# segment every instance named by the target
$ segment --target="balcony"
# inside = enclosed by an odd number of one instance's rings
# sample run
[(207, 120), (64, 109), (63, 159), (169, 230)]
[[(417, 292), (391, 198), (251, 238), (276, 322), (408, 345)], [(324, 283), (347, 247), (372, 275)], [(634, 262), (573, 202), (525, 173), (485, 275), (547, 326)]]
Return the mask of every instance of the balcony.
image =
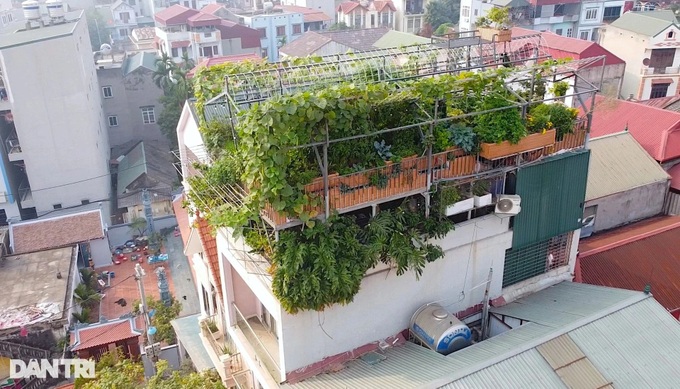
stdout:
[(235, 326), (244, 337), (253, 350), (256, 361), (271, 375), (272, 379), (278, 383), (282, 382), (279, 352), (279, 344), (278, 340), (262, 323), (257, 317), (246, 318), (241, 312), (235, 304), (232, 304), (236, 317), (237, 326)]
[(29, 186), (28, 180), (24, 180), (20, 185), (18, 191), (19, 196), (22, 209), (23, 208), (30, 208), (35, 206), (30, 185)]
[[(216, 324), (217, 316), (212, 316), (202, 320), (200, 325), (202, 338), (208, 344), (204, 344), (220, 375), (229, 387), (236, 385), (237, 377), (247, 375), (248, 372), (236, 347), (231, 340), (226, 332), (219, 330)], [(244, 388), (249, 388), (249, 386), (242, 386)]]
[(203, 32), (192, 32), (191, 34), (192, 42), (201, 44), (214, 43), (219, 43), (221, 40), (220, 32), (216, 30), (215, 31)]
[(641, 70), (641, 74), (644, 76), (655, 75), (680, 75), (680, 67), (646, 67)]
[(6, 150), (8, 154), (8, 160), (13, 161), (23, 160), (23, 155), (22, 151), (21, 146), (18, 139), (14, 133), (13, 135), (6, 139), (5, 144)]
[(555, 24), (573, 22), (577, 22), (580, 16), (577, 15), (563, 15), (559, 16), (544, 17), (534, 18), (534, 25), (547, 24)]

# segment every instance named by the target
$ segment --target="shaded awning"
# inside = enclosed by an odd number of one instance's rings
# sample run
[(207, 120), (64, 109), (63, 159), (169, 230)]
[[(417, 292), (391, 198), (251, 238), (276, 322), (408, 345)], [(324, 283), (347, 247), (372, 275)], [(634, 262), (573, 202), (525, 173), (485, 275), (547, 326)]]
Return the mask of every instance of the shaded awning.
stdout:
[(203, 251), (202, 243), (200, 237), (199, 231), (195, 228), (191, 228), (184, 251), (184, 255), (189, 257), (195, 254)]
[(173, 320), (171, 323), (175, 331), (178, 340), (189, 355), (195, 367), (198, 372), (214, 369), (216, 369), (200, 337), (199, 314), (197, 314)]

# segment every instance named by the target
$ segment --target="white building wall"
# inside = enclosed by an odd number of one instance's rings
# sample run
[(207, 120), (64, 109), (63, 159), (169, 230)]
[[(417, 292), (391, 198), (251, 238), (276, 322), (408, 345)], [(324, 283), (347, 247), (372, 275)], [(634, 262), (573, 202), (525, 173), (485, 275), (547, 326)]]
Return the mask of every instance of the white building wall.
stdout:
[[(80, 205), (82, 200), (104, 201), (110, 198), (109, 156), (109, 143), (102, 113), (101, 94), (98, 84), (86, 22), (84, 18), (74, 24), (74, 34), (3, 49), (0, 52), (17, 133), (22, 147), (23, 155), (36, 209), (39, 214), (53, 209), (53, 204), (60, 204), (64, 207)], [(108, 207), (104, 207), (105, 220), (110, 220)]]
[(321, 11), (331, 18), (333, 20), (335, 20), (335, 9), (336, 9), (334, 0), (283, 0), (280, 4), (287, 5), (293, 5), (310, 8)]
[(627, 98), (631, 95), (635, 98), (639, 98), (639, 90), (642, 77), (641, 72), (643, 65), (643, 56), (648, 44), (648, 37), (643, 36), (632, 32), (614, 27), (610, 25), (604, 30), (600, 30), (600, 45), (626, 62), (625, 72), (621, 90), (622, 97)]
[[(302, 13), (290, 13), (285, 12), (281, 13), (265, 14), (253, 16), (237, 16), (242, 17), (245, 24), (254, 29), (266, 29), (266, 36), (261, 39), (261, 47), (263, 51), (266, 50), (269, 62), (275, 62), (279, 60), (279, 54), (278, 50), (281, 37), (277, 36), (277, 27), (281, 26), (285, 27), (285, 43), (289, 43), (301, 36), (304, 31), (304, 19)], [(300, 24), (302, 29), (300, 34), (293, 34), (293, 25)]]

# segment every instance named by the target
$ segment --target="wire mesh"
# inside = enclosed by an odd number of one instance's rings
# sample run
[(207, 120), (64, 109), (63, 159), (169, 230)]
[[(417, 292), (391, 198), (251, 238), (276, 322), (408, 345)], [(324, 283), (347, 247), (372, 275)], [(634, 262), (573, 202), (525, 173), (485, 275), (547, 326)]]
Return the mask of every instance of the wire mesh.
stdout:
[(574, 232), (573, 231), (549, 239), (518, 248), (513, 248), (506, 250), (503, 278), (503, 288), (525, 280), (545, 273), (563, 266), (568, 265), (571, 249), (571, 245)]

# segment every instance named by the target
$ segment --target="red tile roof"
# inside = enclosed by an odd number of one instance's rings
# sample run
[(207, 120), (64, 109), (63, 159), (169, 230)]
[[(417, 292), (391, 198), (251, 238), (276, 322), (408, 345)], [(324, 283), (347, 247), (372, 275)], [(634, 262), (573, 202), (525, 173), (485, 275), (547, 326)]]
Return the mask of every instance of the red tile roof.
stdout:
[(208, 260), (209, 271), (210, 271), (215, 282), (215, 287), (217, 290), (218, 295), (223, 301), (220, 270), (219, 265), (219, 260), (216, 239), (213, 235), (213, 230), (208, 221), (199, 216), (196, 218), (196, 224), (203, 247), (204, 252)]
[(679, 101), (680, 101), (680, 96), (667, 96), (669, 97), (656, 98), (647, 100), (639, 101), (640, 104), (642, 104), (662, 109), (667, 109), (667, 107)]
[(187, 24), (193, 27), (214, 26), (220, 24), (221, 19), (218, 17), (208, 13), (199, 12), (191, 16), (187, 20)]
[(166, 26), (171, 25), (177, 25), (186, 24), (188, 19), (195, 14), (199, 13), (199, 11), (192, 9), (176, 4), (159, 12), (154, 15), (154, 19), (162, 25)]
[(282, 5), (277, 7), (288, 12), (299, 13), (303, 14), (304, 22), (307, 23), (330, 21), (333, 19), (321, 11), (311, 8), (292, 5)]
[(592, 255), (607, 250), (666, 231), (673, 228), (677, 227), (680, 222), (680, 216), (663, 216), (648, 219), (621, 227), (615, 229), (607, 232), (597, 234), (585, 239), (581, 240), (579, 244), (579, 256), (585, 256)]
[[(627, 129), (654, 159), (660, 162), (674, 159), (680, 157), (680, 113), (661, 109), (638, 103), (629, 101), (609, 99), (602, 96), (597, 96), (591, 131), (591, 137), (598, 137), (620, 132)], [(591, 103), (587, 102), (586, 106)]]
[(86, 212), (47, 219), (41, 219), (13, 224), (10, 225), (10, 232), (11, 244), (15, 254), (40, 251), (53, 248), (65, 247), (98, 239), (104, 238), (103, 227), (100, 210), (94, 210)]
[(205, 6), (200, 10), (200, 11), (204, 13), (215, 14), (215, 12), (225, 7), (221, 4), (209, 4)]
[(248, 48), (259, 48), (261, 45), (261, 31), (226, 20), (221, 20), (220, 24), (217, 27), (221, 34), (221, 38), (225, 40), (229, 39), (240, 38), (241, 42), (241, 48), (245, 49)]
[(671, 176), (671, 188), (675, 189), (680, 191), (680, 164), (674, 166), (666, 172)]
[(232, 62), (238, 62), (249, 61), (258, 62), (263, 61), (263, 58), (256, 54), (251, 53), (247, 54), (240, 54), (234, 55), (205, 58), (199, 62), (196, 66), (187, 73), (187, 77), (192, 77), (200, 68), (205, 67), (209, 67), (225, 63)]
[(132, 327), (135, 319), (123, 319), (125, 320), (93, 325), (82, 328), (76, 328), (71, 335), (72, 343), (72, 351), (76, 351), (114, 343), (123, 340), (138, 337), (142, 335), (142, 331)]
[(184, 194), (175, 199), (172, 204), (175, 216), (177, 221), (184, 247), (186, 247), (188, 243), (189, 237), (191, 231), (191, 227), (189, 223), (189, 218), (188, 211), (182, 205), (186, 198)]
[(392, 2), (393, 1), (389, 0), (387, 1), (374, 1), (373, 4), (374, 7), (377, 12), (382, 12), (386, 7), (388, 8), (394, 12), (396, 12), (396, 8)]
[[(575, 60), (602, 56), (606, 56), (605, 65), (623, 64), (626, 62), (595, 42), (569, 37), (561, 36), (549, 31), (540, 33), (548, 53), (555, 59), (571, 58)], [(540, 32), (532, 30), (516, 27), (512, 27), (512, 32), (514, 37), (534, 35)], [(590, 66), (601, 66), (601, 63), (597, 63)]]
[(191, 43), (191, 42), (187, 40), (182, 40), (184, 41), (172, 41), (171, 43), (171, 47), (174, 48), (188, 47)]
[[(610, 249), (589, 255), (582, 254), (579, 258), (579, 263), (582, 282), (590, 284), (634, 290), (643, 290), (646, 284), (650, 284), (652, 293), (657, 300), (667, 309), (672, 312), (680, 309), (680, 252), (677, 245), (680, 240), (680, 218), (674, 218), (676, 227), (661, 229), (662, 232), (642, 234), (643, 238), (637, 239)], [(630, 235), (630, 230), (623, 233), (624, 237)]]
[(344, 14), (348, 14), (358, 7), (360, 7), (365, 10), (367, 9), (357, 2), (347, 1), (349, 2), (344, 2), (340, 4), (337, 8), (337, 12), (341, 12)]

